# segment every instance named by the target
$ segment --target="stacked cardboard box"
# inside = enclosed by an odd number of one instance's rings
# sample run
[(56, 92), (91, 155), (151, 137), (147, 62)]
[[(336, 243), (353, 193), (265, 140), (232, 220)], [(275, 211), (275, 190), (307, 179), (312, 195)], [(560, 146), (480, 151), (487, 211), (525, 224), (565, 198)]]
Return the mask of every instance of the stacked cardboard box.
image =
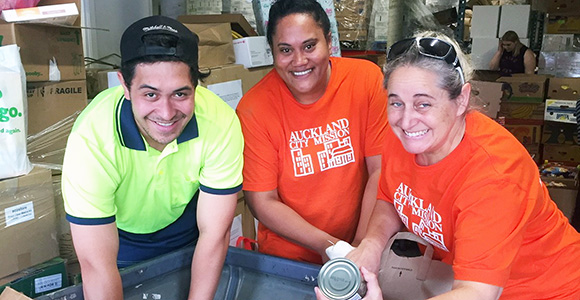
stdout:
[[(27, 115), (29, 136), (40, 134), (48, 127), (70, 116), (83, 109), (88, 103), (87, 98), (83, 49), (79, 17), (71, 26), (61, 26), (44, 23), (0, 23), (0, 45), (17, 44), (20, 48), (21, 59), (26, 73), (28, 110)], [(59, 5), (65, 3), (75, 5), (80, 12), (80, 0), (43, 0), (39, 2), (39, 6)], [(61, 142), (45, 149), (45, 153), (64, 147), (65, 138), (57, 140)], [(29, 158), (34, 163), (43, 163), (41, 154)], [(28, 149), (34, 152), (38, 149)], [(63, 134), (68, 135), (68, 131)]]
[(342, 48), (360, 48), (359, 45), (366, 46), (368, 35), (369, 23), (373, 1), (367, 0), (334, 0), (334, 3), (336, 15), (337, 26)]
[(500, 107), (499, 116), (505, 119), (505, 127), (517, 137), (538, 164), (542, 162), (542, 146), (541, 141), (542, 127), (544, 123), (545, 100), (548, 81), (548, 77), (541, 75), (532, 75), (516, 74), (512, 77), (501, 77), (496, 80), (502, 83), (502, 89), (503, 93), (502, 100)]
[(51, 259), (59, 255), (56, 237), (56, 215), (52, 184), (52, 175), (50, 170), (42, 168), (35, 167), (29, 174), (14, 178), (0, 181), (0, 241), (0, 278), (7, 276)]
[(576, 101), (580, 100), (580, 78), (551, 78), (548, 90), (544, 117), (545, 121), (542, 140), (544, 144), (544, 160), (565, 162), (572, 165), (580, 163), (580, 147), (576, 130), (576, 119), (574, 115)]
[(547, 13), (546, 29), (543, 38), (542, 48), (539, 57), (538, 65), (539, 69), (538, 73), (545, 74), (550, 74), (559, 77), (580, 77), (580, 2), (572, 0), (544, 1), (539, 1), (535, 0), (533, 4), (536, 9)]

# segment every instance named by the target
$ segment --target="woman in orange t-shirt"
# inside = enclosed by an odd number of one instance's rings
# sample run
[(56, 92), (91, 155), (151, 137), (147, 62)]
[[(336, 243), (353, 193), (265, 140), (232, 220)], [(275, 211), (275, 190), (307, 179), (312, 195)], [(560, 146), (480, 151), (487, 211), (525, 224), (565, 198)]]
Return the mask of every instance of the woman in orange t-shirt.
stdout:
[[(495, 121), (473, 109), (471, 105), (470, 66), (456, 43), (443, 35), (435, 33), (424, 33), (416, 37), (397, 42), (389, 49), (385, 71), (385, 84), (388, 90), (388, 119), (390, 126), (385, 137), (383, 160), (378, 195), (377, 202), (369, 223), (367, 234), (358, 247), (346, 257), (376, 273), (383, 249), (390, 237), (400, 230), (411, 231), (433, 245), (435, 257), (453, 266), (454, 278), (452, 291), (430, 298), (436, 300), (453, 299), (545, 299), (580, 300), (580, 236), (553, 202), (540, 178), (537, 166), (525, 149), (512, 135)], [(382, 299), (376, 294), (370, 294), (365, 299)]]
[(356, 244), (364, 235), (369, 217), (375, 203), (380, 167), (382, 142), (387, 125), (386, 116), (386, 94), (382, 85), (383, 76), (379, 67), (368, 60), (336, 57), (330, 57), (331, 49), (330, 22), (326, 13), (316, 0), (279, 0), (271, 6), (267, 35), (274, 59), (274, 69), (244, 95), (237, 108), (245, 140), (244, 159), (244, 195), (250, 208), (259, 221), (258, 240), (259, 252), (319, 264), (327, 260), (326, 249), (341, 240)]

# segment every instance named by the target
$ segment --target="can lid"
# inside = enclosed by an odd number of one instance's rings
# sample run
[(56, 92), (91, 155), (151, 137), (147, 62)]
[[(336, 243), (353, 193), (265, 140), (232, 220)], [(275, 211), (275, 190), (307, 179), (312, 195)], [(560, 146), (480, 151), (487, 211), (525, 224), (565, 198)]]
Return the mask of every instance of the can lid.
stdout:
[(361, 275), (359, 269), (351, 260), (344, 258), (335, 258), (324, 264), (319, 272), (318, 279), (318, 285), (323, 294), (328, 298), (332, 300), (344, 300), (349, 299), (355, 295), (360, 287), (361, 279)]

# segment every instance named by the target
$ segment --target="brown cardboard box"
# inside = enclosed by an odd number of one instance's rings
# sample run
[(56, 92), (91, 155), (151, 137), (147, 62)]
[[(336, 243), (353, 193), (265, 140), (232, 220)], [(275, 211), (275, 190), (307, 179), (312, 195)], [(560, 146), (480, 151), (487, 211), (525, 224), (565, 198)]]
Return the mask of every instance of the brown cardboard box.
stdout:
[[(569, 16), (557, 15), (551, 15), (548, 19), (546, 27), (546, 34), (575, 34), (580, 33), (580, 16), (575, 16), (567, 15)], [(580, 14), (580, 9), (576, 11)]]
[(218, 23), (196, 24), (184, 23), (184, 25), (199, 36), (199, 68), (206, 68), (235, 63), (235, 58), (232, 40), (231, 27), (229, 23)]
[[(21, 59), (25, 70), (27, 82), (57, 80), (76, 80), (85, 79), (84, 55), (80, 28), (73, 28), (48, 25), (28, 24), (0, 24), (0, 45), (17, 44), (20, 48)], [(55, 63), (60, 73), (60, 79), (50, 75), (50, 66)]]
[(558, 207), (570, 221), (574, 212), (576, 208), (576, 199), (578, 191), (577, 183), (575, 179), (571, 178), (556, 178), (544, 176), (541, 176), (542, 181), (545, 183), (549, 192), (551, 199), (556, 203)]
[(35, 167), (29, 174), (14, 178), (0, 181), (0, 242), (0, 278), (43, 262), (58, 256), (58, 243), (56, 239), (56, 216), (53, 192), (51, 170)]
[(547, 94), (547, 98), (563, 100), (580, 100), (580, 78), (550, 78), (549, 83)]
[(28, 135), (37, 133), (51, 125), (85, 108), (88, 102), (86, 91), (86, 81), (82, 80), (74, 81), (48, 82), (32, 82), (27, 84), (28, 106)]
[(569, 145), (579, 145), (577, 131), (576, 133), (577, 125), (575, 124), (559, 122), (547, 121), (543, 123), (544, 125), (542, 137), (542, 143), (546, 144)]
[(542, 125), (514, 124), (507, 124), (503, 126), (509, 131), (524, 145), (529, 145), (538, 144), (541, 142), (542, 130)]
[[(210, 76), (203, 80), (200, 85), (207, 87), (231, 105), (234, 109), (243, 95), (264, 77), (272, 68), (271, 66), (248, 69), (244, 68), (244, 66), (236, 64), (231, 64), (229, 65), (218, 66), (210, 69)], [(238, 87), (240, 83), (242, 87)]]
[(32, 299), (20, 293), (9, 287), (7, 287), (0, 295), (0, 300), (32, 300)]
[(472, 94), (477, 101), (476, 104), (482, 107), (483, 112), (488, 116), (493, 119), (497, 118), (500, 107), (501, 99), (503, 94), (502, 91), (502, 83), (495, 82), (491, 82), (479, 81), (471, 80), (472, 88)]
[(86, 70), (86, 74), (87, 95), (88, 99), (92, 99), (101, 92), (108, 88), (115, 86), (120, 85), (120, 81), (118, 80), (117, 73), (118, 69), (112, 69), (110, 68), (104, 69), (91, 68)]
[(548, 161), (561, 162), (568, 163), (574, 165), (580, 163), (580, 146), (574, 145), (565, 145), (543, 144), (543, 159)]
[(230, 23), (232, 30), (239, 34), (243, 37), (252, 36), (258, 35), (249, 23), (242, 14), (211, 14), (209, 15), (186, 15), (178, 16), (178, 20), (183, 23), (191, 24), (198, 23), (196, 24), (215, 23)]
[(545, 103), (524, 103), (504, 102), (500, 103), (500, 110), (497, 116), (504, 117), (507, 119), (532, 120), (536, 121), (536, 124), (542, 124), (544, 119), (544, 111)]
[(514, 102), (539, 103), (544, 101), (546, 95), (547, 81), (548, 76), (538, 75), (521, 75), (523, 76), (501, 77), (495, 81), (507, 83), (502, 87), (504, 94), (501, 101)]

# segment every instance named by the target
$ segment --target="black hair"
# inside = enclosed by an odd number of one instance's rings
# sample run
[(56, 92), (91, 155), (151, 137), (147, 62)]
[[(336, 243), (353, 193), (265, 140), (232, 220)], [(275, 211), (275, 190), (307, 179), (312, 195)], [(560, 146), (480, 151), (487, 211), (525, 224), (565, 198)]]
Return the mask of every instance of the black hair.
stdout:
[[(188, 65), (190, 70), (190, 78), (194, 87), (197, 86), (198, 80), (202, 80), (210, 75), (207, 73), (200, 72), (197, 63), (192, 63), (178, 57), (169, 55), (147, 55), (149, 56), (144, 56), (125, 62), (121, 62), (121, 73), (127, 87), (131, 87), (132, 80), (135, 74), (135, 69), (138, 64), (142, 63), (147, 64), (151, 64), (159, 62), (182, 62)], [(161, 34), (151, 34), (143, 37), (143, 41), (146, 45), (166, 47), (176, 47), (177, 43), (177, 37), (171, 35)]]
[(277, 26), (280, 20), (285, 17), (292, 14), (306, 14), (310, 15), (323, 31), (326, 39), (328, 40), (330, 35), (330, 21), (327, 14), (318, 2), (314, 0), (277, 0), (271, 7), (269, 13), (269, 18), (267, 26), (267, 40), (271, 47), (273, 46), (273, 37), (276, 32)]

